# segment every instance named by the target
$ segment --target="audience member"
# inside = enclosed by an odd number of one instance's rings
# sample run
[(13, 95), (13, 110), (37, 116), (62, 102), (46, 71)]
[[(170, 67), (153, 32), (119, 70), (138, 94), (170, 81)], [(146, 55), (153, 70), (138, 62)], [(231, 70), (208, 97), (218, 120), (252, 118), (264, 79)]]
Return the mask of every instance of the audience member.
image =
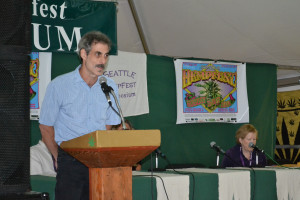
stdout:
[(51, 154), (46, 146), (42, 140), (40, 140), (39, 143), (31, 147), (30, 148), (30, 175), (35, 175), (56, 176), (56, 172), (54, 166), (54, 161)]

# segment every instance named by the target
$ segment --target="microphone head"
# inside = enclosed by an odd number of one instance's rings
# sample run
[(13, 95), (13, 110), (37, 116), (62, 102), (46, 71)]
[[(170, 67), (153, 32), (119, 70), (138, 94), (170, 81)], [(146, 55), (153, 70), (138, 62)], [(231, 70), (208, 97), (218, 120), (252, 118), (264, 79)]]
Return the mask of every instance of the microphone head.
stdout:
[(100, 84), (108, 82), (107, 81), (107, 80), (105, 76), (101, 76), (99, 80), (99, 82)]
[(249, 144), (249, 147), (254, 148), (255, 146), (251, 141)]
[(216, 142), (214, 141), (213, 140), (210, 144), (210, 145), (212, 149), (215, 144), (216, 146)]
[(159, 150), (158, 148), (154, 151), (163, 158), (166, 158), (165, 154), (162, 153), (160, 149)]

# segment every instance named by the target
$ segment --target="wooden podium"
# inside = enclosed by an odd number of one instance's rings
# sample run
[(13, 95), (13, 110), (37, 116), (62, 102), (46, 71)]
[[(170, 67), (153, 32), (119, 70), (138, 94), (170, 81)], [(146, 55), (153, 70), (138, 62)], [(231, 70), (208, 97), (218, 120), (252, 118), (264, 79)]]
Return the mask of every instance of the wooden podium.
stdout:
[(139, 162), (153, 151), (160, 146), (161, 140), (160, 130), (111, 130), (107, 131), (96, 131), (68, 141), (62, 142), (60, 146), (65, 151), (84, 164), (89, 168), (90, 196), (90, 200), (109, 200), (113, 199), (124, 200), (132, 200), (132, 166)]

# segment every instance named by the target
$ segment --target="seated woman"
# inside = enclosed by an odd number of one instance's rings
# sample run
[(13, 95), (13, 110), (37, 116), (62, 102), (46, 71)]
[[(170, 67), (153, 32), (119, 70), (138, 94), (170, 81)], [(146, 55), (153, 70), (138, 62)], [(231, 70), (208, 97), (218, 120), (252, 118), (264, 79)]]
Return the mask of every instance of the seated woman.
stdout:
[(227, 151), (223, 158), (222, 164), (221, 166), (225, 168), (226, 167), (262, 167), (266, 166), (266, 157), (263, 152), (259, 152), (253, 149), (249, 144), (252, 143), (256, 146), (256, 141), (258, 137), (258, 133), (254, 126), (250, 124), (245, 124), (240, 127), (237, 131), (235, 136), (237, 145), (228, 150)]

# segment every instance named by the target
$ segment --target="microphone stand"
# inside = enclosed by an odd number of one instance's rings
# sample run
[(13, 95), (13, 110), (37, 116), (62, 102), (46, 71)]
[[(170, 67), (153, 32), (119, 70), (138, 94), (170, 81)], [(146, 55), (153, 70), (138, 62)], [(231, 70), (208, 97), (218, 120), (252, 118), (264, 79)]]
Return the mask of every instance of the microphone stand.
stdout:
[(115, 101), (118, 109), (119, 111), (119, 116), (120, 116), (123, 129), (124, 130), (126, 130), (126, 127), (125, 122), (121, 108), (118, 100), (115, 94), (113, 89), (109, 86), (110, 90), (109, 92), (113, 95)]
[[(220, 151), (218, 150), (216, 150), (217, 154), (216, 159), (216, 166), (212, 167), (208, 167), (210, 168), (215, 169), (223, 168), (219, 166), (220, 155)], [(225, 153), (225, 155), (226, 155), (226, 154)]]
[(153, 171), (156, 172), (166, 171), (166, 169), (159, 168), (158, 165), (158, 161), (159, 153), (155, 152), (155, 168), (151, 170)]
[(219, 167), (219, 163), (220, 153), (221, 152), (217, 151), (217, 156), (216, 163), (216, 167)]
[[(158, 165), (158, 158), (160, 154), (164, 159), (165, 157), (164, 153), (163, 155), (162, 152), (159, 150), (155, 150), (155, 167), (153, 170), (152, 167), (148, 171), (158, 172), (165, 171), (167, 170), (165, 169), (159, 168)], [(152, 157), (152, 154), (151, 155)], [(151, 164), (152, 166), (152, 163)]]
[(158, 153), (155, 153), (155, 167), (157, 170), (158, 166)]

